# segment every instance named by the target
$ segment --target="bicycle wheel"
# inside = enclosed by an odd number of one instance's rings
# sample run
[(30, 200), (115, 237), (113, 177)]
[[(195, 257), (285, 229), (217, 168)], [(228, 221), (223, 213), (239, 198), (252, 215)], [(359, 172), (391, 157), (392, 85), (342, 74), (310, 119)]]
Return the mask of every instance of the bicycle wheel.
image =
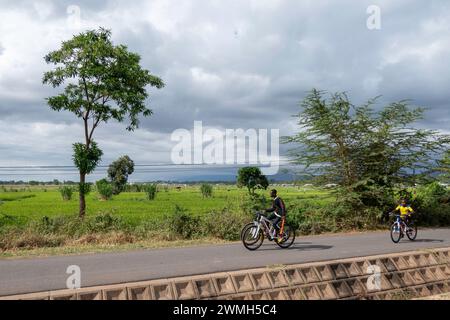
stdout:
[(295, 240), (295, 231), (290, 225), (286, 224), (284, 227), (283, 237), (281, 242), (276, 241), (277, 245), (280, 247), (285, 249), (291, 247)]
[(244, 231), (248, 226), (254, 225), (254, 222), (252, 222), (247, 224), (242, 228), (242, 229), (240, 233), (240, 238), (242, 241), (243, 237)]
[(417, 226), (412, 222), (410, 222), (408, 226), (407, 224), (407, 229), (406, 234), (409, 240), (414, 241), (416, 239), (417, 235)]
[(398, 243), (400, 241), (401, 237), (401, 230), (397, 223), (393, 223), (391, 227), (390, 236), (391, 234), (391, 239), (394, 243)]
[[(243, 244), (247, 249), (252, 251), (258, 249), (262, 244), (264, 240), (264, 235), (262, 230), (260, 229), (258, 233), (258, 227), (253, 224), (245, 227), (242, 234), (242, 240)], [(254, 234), (257, 233), (256, 235)]]

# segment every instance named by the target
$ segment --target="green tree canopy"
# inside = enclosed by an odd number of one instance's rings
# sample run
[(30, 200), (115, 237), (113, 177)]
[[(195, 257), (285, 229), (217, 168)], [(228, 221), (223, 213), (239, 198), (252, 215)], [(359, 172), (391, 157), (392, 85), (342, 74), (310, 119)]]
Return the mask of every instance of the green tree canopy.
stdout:
[(129, 175), (131, 175), (134, 171), (134, 163), (127, 154), (121, 157), (112, 163), (110, 165), (107, 172), (109, 178), (113, 186), (113, 193), (116, 195), (124, 191), (126, 185), (128, 180)]
[(239, 188), (246, 187), (250, 195), (253, 195), (256, 189), (267, 189), (269, 183), (265, 175), (262, 174), (261, 170), (257, 167), (245, 167), (239, 169), (237, 179), (237, 185)]
[(361, 106), (354, 106), (345, 93), (337, 93), (327, 96), (326, 92), (313, 89), (302, 102), (300, 113), (296, 115), (300, 128), (296, 135), (282, 138), (284, 143), (291, 143), (296, 146), (289, 152), (293, 162), (302, 166), (306, 172), (321, 177), (330, 182), (336, 182), (347, 189), (364, 194), (366, 204), (378, 200), (397, 183), (411, 183), (428, 173), (432, 166), (434, 156), (450, 142), (449, 137), (432, 130), (413, 128), (414, 123), (423, 118), (424, 108), (409, 107), (407, 100), (389, 104), (378, 111), (373, 110), (377, 99), (372, 99)]
[[(74, 145), (74, 158), (80, 172), (80, 217), (85, 216), (85, 179), (87, 174), (94, 170), (102, 154), (93, 142), (93, 135), (95, 130), (101, 123), (105, 123), (112, 119), (122, 122), (128, 119), (127, 130), (133, 130), (139, 127), (139, 115), (150, 116), (153, 112), (146, 106), (145, 102), (148, 97), (147, 85), (161, 89), (164, 85), (163, 81), (140, 66), (140, 55), (130, 52), (125, 45), (114, 45), (111, 40), (111, 31), (102, 28), (98, 30), (93, 30), (78, 34), (70, 40), (62, 42), (61, 48), (46, 55), (44, 60), (49, 64), (55, 65), (52, 71), (45, 72), (42, 83), (57, 87), (65, 85), (64, 90), (58, 95), (47, 98), (48, 105), (55, 111), (70, 111), (83, 121), (84, 129), (84, 138), (83, 147), (79, 144)], [(88, 158), (82, 159), (83, 154)]]

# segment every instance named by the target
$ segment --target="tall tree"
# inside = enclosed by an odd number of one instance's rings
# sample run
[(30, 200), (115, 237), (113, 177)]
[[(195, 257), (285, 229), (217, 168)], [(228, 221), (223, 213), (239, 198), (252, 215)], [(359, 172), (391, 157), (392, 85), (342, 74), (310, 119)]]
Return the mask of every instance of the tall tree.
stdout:
[(116, 195), (124, 191), (126, 185), (128, 180), (128, 176), (134, 172), (134, 163), (127, 154), (121, 157), (112, 163), (110, 165), (107, 172), (113, 186), (113, 193)]
[(324, 92), (313, 89), (301, 103), (301, 112), (296, 115), (300, 129), (296, 136), (284, 137), (283, 142), (297, 145), (289, 152), (293, 162), (304, 166), (305, 171), (321, 176), (331, 182), (337, 182), (348, 191), (356, 191), (364, 195), (367, 204), (391, 189), (397, 183), (408, 183), (431, 170), (433, 157), (449, 143), (449, 137), (432, 130), (414, 128), (412, 124), (423, 117), (424, 109), (409, 106), (407, 101), (394, 102), (375, 112), (373, 107), (377, 98), (370, 100), (362, 106), (353, 106), (345, 93), (334, 93), (329, 96)]
[(70, 40), (62, 42), (61, 48), (46, 55), (44, 60), (49, 64), (55, 65), (54, 69), (45, 73), (42, 82), (55, 88), (65, 84), (64, 91), (58, 95), (47, 98), (48, 105), (55, 111), (67, 110), (73, 113), (82, 120), (84, 127), (84, 142), (74, 144), (74, 161), (79, 170), (80, 179), (79, 186), (80, 193), (79, 206), (79, 216), (84, 217), (86, 210), (85, 194), (89, 191), (85, 176), (94, 170), (101, 158), (102, 153), (93, 139), (94, 132), (99, 125), (113, 119), (121, 123), (128, 117), (129, 123), (126, 130), (131, 131), (139, 127), (139, 115), (150, 116), (153, 112), (145, 106), (145, 101), (148, 96), (146, 88), (148, 85), (161, 89), (164, 85), (163, 81), (140, 66), (140, 55), (130, 52), (125, 45), (114, 45), (111, 40), (111, 31), (101, 28), (97, 30), (93, 30), (78, 34)]

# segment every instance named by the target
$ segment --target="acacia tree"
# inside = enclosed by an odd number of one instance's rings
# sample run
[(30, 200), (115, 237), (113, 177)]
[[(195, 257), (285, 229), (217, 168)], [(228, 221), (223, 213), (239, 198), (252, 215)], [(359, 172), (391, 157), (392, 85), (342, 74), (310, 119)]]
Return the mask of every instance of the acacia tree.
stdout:
[(446, 183), (450, 183), (450, 149), (449, 149), (443, 154), (442, 159), (438, 160), (438, 165), (437, 170), (440, 174), (440, 179), (441, 181)]
[(250, 195), (254, 195), (255, 189), (267, 189), (269, 183), (266, 176), (262, 174), (261, 170), (257, 167), (245, 167), (238, 170), (237, 185), (239, 188), (246, 187)]
[(354, 196), (356, 191), (358, 203), (365, 205), (380, 205), (396, 183), (410, 183), (431, 171), (433, 164), (432, 158), (450, 142), (449, 137), (432, 130), (414, 128), (412, 124), (423, 117), (424, 109), (409, 106), (407, 101), (400, 101), (389, 104), (376, 113), (373, 108), (376, 98), (361, 106), (354, 106), (345, 93), (337, 93), (327, 96), (325, 92), (313, 89), (301, 103), (301, 111), (297, 116), (300, 129), (296, 136), (284, 137), (283, 142), (296, 144), (295, 148), (289, 152), (294, 163), (304, 166), (306, 172), (320, 176), (328, 181), (339, 183), (343, 188), (343, 196)]
[(86, 180), (86, 175), (92, 172), (100, 161), (102, 153), (93, 139), (94, 132), (99, 125), (113, 119), (119, 122), (130, 120), (126, 130), (131, 131), (139, 127), (139, 115), (150, 116), (153, 112), (145, 106), (145, 101), (148, 96), (146, 88), (148, 85), (161, 89), (164, 85), (163, 81), (140, 66), (140, 55), (130, 52), (125, 45), (114, 45), (111, 40), (111, 31), (101, 28), (81, 33), (75, 36), (70, 40), (62, 42), (61, 48), (46, 55), (44, 61), (55, 66), (52, 71), (45, 72), (42, 83), (57, 87), (65, 85), (64, 91), (58, 95), (47, 98), (47, 102), (51, 109), (58, 111), (65, 110), (73, 113), (82, 120), (84, 128), (84, 142), (73, 144), (74, 152), (74, 162), (79, 170), (79, 216), (83, 218), (86, 210), (85, 195), (89, 190)]

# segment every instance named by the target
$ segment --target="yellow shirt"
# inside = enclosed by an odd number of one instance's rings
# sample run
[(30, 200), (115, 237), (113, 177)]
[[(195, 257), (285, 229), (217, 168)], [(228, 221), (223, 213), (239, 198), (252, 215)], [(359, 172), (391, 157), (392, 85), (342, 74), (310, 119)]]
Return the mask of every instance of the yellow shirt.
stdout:
[(402, 216), (406, 215), (411, 212), (411, 213), (414, 212), (412, 208), (409, 206), (405, 206), (399, 205), (396, 209), (396, 211), (399, 210), (401, 215)]

